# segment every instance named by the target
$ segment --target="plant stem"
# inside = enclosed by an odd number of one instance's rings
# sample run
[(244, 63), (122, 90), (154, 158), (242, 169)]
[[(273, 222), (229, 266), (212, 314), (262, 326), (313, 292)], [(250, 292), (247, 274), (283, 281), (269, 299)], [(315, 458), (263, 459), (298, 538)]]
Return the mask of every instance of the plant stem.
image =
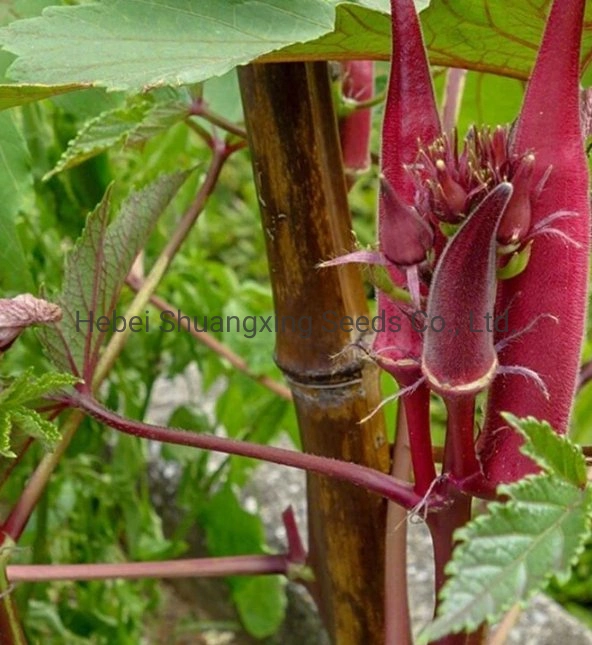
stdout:
[(442, 127), (445, 132), (451, 131), (457, 124), (464, 88), (467, 70), (454, 68), (449, 68), (446, 75), (445, 91), (442, 109)]
[(214, 139), (211, 133), (204, 127), (188, 117), (185, 122), (189, 128), (193, 130), (212, 150), (214, 146)]
[(6, 570), (6, 564), (10, 557), (14, 543), (9, 539), (4, 538), (2, 548), (0, 551), (0, 642), (4, 645), (26, 645), (26, 642), (19, 619), (16, 613), (16, 607), (11, 596), (12, 586), (7, 577)]
[[(407, 512), (399, 506), (389, 501), (387, 509), (385, 544), (385, 645), (411, 645), (412, 637), (407, 588)], [(391, 472), (393, 476), (402, 479), (407, 479), (410, 473), (411, 459), (409, 448), (408, 425), (403, 405), (399, 404), (397, 415), (397, 425)]]
[(201, 117), (213, 125), (217, 126), (226, 131), (243, 139), (247, 139), (247, 134), (245, 129), (219, 115), (208, 108), (205, 102), (201, 99), (195, 99), (192, 105), (191, 111), (191, 115)]
[(399, 481), (388, 475), (365, 466), (311, 454), (215, 436), (204, 433), (197, 433), (149, 424), (125, 418), (105, 408), (88, 395), (78, 393), (64, 399), (63, 402), (69, 404), (108, 426), (127, 434), (151, 440), (187, 446), (262, 460), (348, 481), (393, 501), (408, 509), (413, 508), (423, 500), (408, 483)]
[(403, 397), (402, 401), (405, 411), (414, 476), (415, 484), (415, 490), (422, 495), (426, 494), (436, 477), (436, 473), (432, 450), (430, 427), (430, 392), (428, 387), (423, 384), (409, 394)]
[[(446, 580), (445, 568), (452, 556), (455, 544), (453, 536), (456, 529), (462, 527), (471, 519), (471, 498), (448, 486), (448, 506), (440, 512), (429, 514), (427, 518), (427, 523), (431, 533), (434, 551), (436, 600), (435, 615), (439, 604), (438, 596)], [(446, 636), (436, 641), (431, 645), (467, 645), (467, 635), (462, 633)]]
[[(354, 242), (331, 86), (326, 63), (252, 66), (239, 69), (239, 80), (268, 259), (276, 317), (298, 320), (304, 313), (311, 321), (311, 337), (306, 339), (288, 328), (277, 331), (275, 360), (285, 375), (292, 393), (304, 452), (363, 464), (388, 476), (390, 460), (384, 420), (380, 413), (360, 424), (380, 403), (377, 368), (351, 350), (352, 334), (338, 327), (334, 332), (322, 328), (323, 315), (333, 311), (336, 320), (368, 314), (367, 301), (358, 267), (352, 265), (319, 269), (319, 262), (351, 250)], [(311, 474), (307, 475), (307, 499), (310, 564), (314, 572), (317, 604), (330, 638), (342, 645), (381, 642), (384, 636), (384, 546), (386, 502), (349, 483)]]
[(302, 564), (306, 562), (307, 557), (307, 553), (301, 538), (294, 511), (292, 506), (290, 504), (282, 514), (282, 519), (286, 533), (288, 548), (288, 555), (291, 562)]
[(443, 473), (450, 473), (456, 480), (463, 480), (479, 472), (480, 468), (477, 460), (474, 443), (474, 417), (475, 397), (472, 395), (460, 397), (448, 397), (445, 401), (448, 413), (446, 437), (444, 452)]
[(381, 92), (368, 99), (363, 100), (345, 99), (346, 105), (346, 115), (354, 113), (356, 111), (373, 108), (379, 105), (385, 101), (386, 96), (386, 92)]
[[(288, 387), (265, 375), (257, 375), (251, 371), (246, 361), (231, 350), (209, 333), (204, 330), (196, 329), (185, 320), (182, 315), (179, 317), (180, 323), (191, 335), (225, 360), (229, 362), (231, 366), (262, 385), (283, 399), (290, 401), (292, 400), (292, 395)], [(150, 302), (162, 311), (174, 311), (175, 307), (156, 295), (150, 295)], [(144, 282), (131, 275), (127, 280), (127, 284), (134, 290), (138, 292), (143, 289)]]
[(495, 630), (490, 636), (487, 642), (487, 645), (504, 645), (507, 641), (510, 633), (520, 617), (522, 610), (519, 604), (515, 604), (506, 614)]
[(216, 577), (240, 575), (287, 574), (289, 562), (286, 555), (244, 555), (238, 556), (161, 561), (85, 564), (27, 565), (11, 565), (7, 567), (7, 577), (10, 582), (43, 582), (64, 580), (79, 581), (117, 579), (205, 577)]
[[(459, 480), (465, 479), (479, 471), (479, 467), (475, 453), (473, 432), (474, 428), (474, 414), (475, 396), (465, 396), (445, 399), (448, 414), (446, 438), (442, 471), (444, 475), (448, 474)], [(441, 494), (448, 499), (448, 505), (444, 510), (429, 515), (427, 521), (432, 537), (434, 550), (436, 599), (446, 580), (445, 568), (452, 556), (455, 544), (454, 539), (454, 532), (468, 522), (471, 516), (471, 497), (458, 490), (452, 482), (445, 480)], [(466, 645), (468, 634), (453, 634), (436, 641), (437, 645)]]
[(30, 446), (32, 445), (34, 439), (27, 437), (18, 451), (17, 457), (11, 460), (9, 464), (4, 468), (0, 477), (0, 490), (9, 478), (11, 474), (14, 470), (19, 464), (22, 460)]

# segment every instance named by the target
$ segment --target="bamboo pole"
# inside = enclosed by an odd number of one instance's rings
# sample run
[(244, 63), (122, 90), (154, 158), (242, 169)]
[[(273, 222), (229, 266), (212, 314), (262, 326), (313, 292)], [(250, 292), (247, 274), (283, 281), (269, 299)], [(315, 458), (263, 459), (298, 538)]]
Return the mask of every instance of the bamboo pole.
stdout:
[[(251, 65), (238, 71), (268, 257), (277, 319), (301, 321), (301, 327), (279, 329), (276, 339), (276, 360), (292, 389), (304, 451), (361, 463), (388, 473), (389, 453), (382, 415), (376, 414), (363, 424), (358, 423), (380, 403), (377, 369), (348, 348), (358, 332), (340, 328), (329, 330), (330, 322), (367, 315), (367, 304), (358, 267), (348, 266), (317, 270), (318, 263), (352, 249), (351, 222), (327, 67), (325, 63), (290, 63), (286, 64)], [(316, 576), (315, 594), (332, 642), (342, 645), (383, 642), (384, 634), (383, 602), (385, 503), (353, 485), (308, 475), (308, 498), (310, 561)], [(310, 337), (301, 332), (310, 320)]]

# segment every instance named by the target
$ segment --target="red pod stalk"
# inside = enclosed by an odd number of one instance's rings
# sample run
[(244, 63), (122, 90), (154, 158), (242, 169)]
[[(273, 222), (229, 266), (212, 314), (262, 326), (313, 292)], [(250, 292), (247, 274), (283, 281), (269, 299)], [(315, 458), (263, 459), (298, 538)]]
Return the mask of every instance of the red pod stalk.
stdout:
[[(340, 119), (339, 128), (344, 168), (354, 175), (366, 171), (370, 166), (370, 144), (372, 125), (372, 108), (360, 108)], [(374, 63), (370, 61), (347, 61), (342, 64), (342, 91), (345, 98), (358, 102), (363, 102), (372, 99), (374, 88)]]
[[(504, 410), (520, 417), (530, 415), (549, 421), (560, 435), (567, 431), (577, 379), (586, 313), (590, 219), (588, 171), (580, 125), (579, 80), (579, 59), (585, 0), (554, 0), (534, 70), (530, 80), (512, 144), (515, 154), (533, 153), (534, 157), (532, 215), (532, 227), (542, 233), (536, 235), (527, 267), (519, 276), (500, 284), (498, 298), (499, 311), (508, 310), (508, 334), (532, 328), (504, 346), (498, 356), (501, 365), (524, 366), (537, 373), (547, 386), (548, 397), (533, 380), (514, 374), (499, 374), (492, 384), (485, 423), (478, 447), (485, 475), (495, 484), (518, 479), (534, 470), (534, 464), (519, 452), (520, 439), (499, 415)], [(544, 224), (553, 221), (553, 234), (545, 234)]]

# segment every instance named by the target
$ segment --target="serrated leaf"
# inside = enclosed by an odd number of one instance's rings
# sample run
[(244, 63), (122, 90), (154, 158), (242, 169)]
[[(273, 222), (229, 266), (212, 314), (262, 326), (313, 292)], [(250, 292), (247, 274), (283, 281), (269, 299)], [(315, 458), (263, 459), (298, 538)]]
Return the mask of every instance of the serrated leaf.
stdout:
[(12, 458), (17, 456), (11, 448), (13, 441), (18, 451), (21, 447), (24, 436), (38, 439), (47, 450), (51, 450), (61, 437), (57, 426), (43, 417), (35, 410), (24, 405), (32, 403), (45, 395), (55, 393), (76, 383), (77, 379), (68, 374), (56, 373), (47, 373), (35, 378), (32, 370), (27, 370), (16, 377), (0, 391), (0, 455)]
[(58, 173), (76, 166), (108, 149), (118, 145), (136, 145), (164, 131), (188, 116), (190, 105), (188, 101), (183, 102), (177, 94), (168, 99), (156, 100), (152, 97), (134, 97), (125, 106), (106, 111), (87, 122), (71, 141), (54, 168), (45, 175), (43, 179), (47, 180)]
[(128, 135), (142, 120), (150, 109), (150, 104), (146, 101), (137, 101), (133, 105), (104, 112), (86, 123), (74, 139), (69, 142), (67, 147), (54, 168), (43, 176), (44, 182), (60, 172), (73, 167), (120, 143), (124, 142)]
[(460, 541), (446, 570), (450, 577), (441, 592), (441, 603), (437, 618), (420, 634), (421, 643), (465, 630), (472, 631), (485, 621), (494, 623), (515, 603), (523, 604), (554, 575), (564, 578), (583, 548), (590, 534), (590, 515), (592, 508), (592, 494), (552, 475), (538, 475), (507, 486), (501, 486), (498, 492), (511, 498), (507, 503), (491, 503), (486, 515), (479, 516), (457, 532), (454, 537)]
[(82, 84), (78, 83), (57, 85), (18, 83), (12, 84), (0, 84), (0, 111), (14, 107), (56, 96), (88, 87), (92, 87), (92, 84)]
[(10, 416), (7, 412), (0, 411), (0, 455), (11, 458), (16, 457), (15, 453), (10, 449), (11, 443), (11, 430), (12, 426)]
[[(0, 87), (0, 107), (4, 96), (14, 101), (20, 91), (26, 101), (29, 84), (55, 84), (57, 91), (64, 91), (66, 84), (81, 84), (136, 91), (163, 84), (177, 85), (200, 82), (256, 59), (271, 62), (302, 60), (389, 58), (391, 45), (388, 3), (384, 0), (361, 0), (357, 2), (336, 0), (218, 0), (197, 5), (179, 0), (104, 0), (104, 2), (46, 9), (41, 17), (17, 21), (0, 31), (0, 42), (18, 57), (9, 70), (12, 78), (25, 82), (15, 93), (9, 86)], [(524, 79), (528, 78), (542, 33), (549, 0), (538, 3), (503, 0), (455, 0), (433, 0), (421, 16), (425, 40), (432, 63)], [(590, 84), (592, 73), (589, 63), (592, 58), (592, 8), (591, 4), (587, 11), (583, 42), (584, 84)], [(425, 8), (426, 2), (416, 2), (419, 9)]]
[(70, 372), (90, 384), (99, 353), (107, 331), (100, 331), (88, 321), (95, 321), (101, 316), (113, 316), (121, 288), (135, 258), (144, 245), (159, 216), (165, 209), (185, 179), (188, 173), (176, 173), (161, 177), (143, 189), (131, 194), (122, 205), (117, 216), (112, 223), (108, 224), (110, 205), (110, 189), (89, 218), (82, 235), (67, 258), (65, 274), (61, 294), (53, 300), (62, 307), (63, 318), (60, 323), (40, 329), (39, 335), (49, 357), (60, 370)]
[(33, 370), (27, 370), (16, 377), (10, 384), (0, 391), (0, 406), (5, 409), (11, 407), (21, 406), (26, 403), (31, 402), (45, 395), (57, 392), (62, 389), (73, 385), (77, 382), (76, 378), (69, 374), (50, 372), (37, 377), (33, 377)]
[(37, 83), (63, 84), (62, 78), (69, 78), (69, 83), (93, 83), (113, 89), (140, 90), (155, 86), (194, 83), (222, 74), (263, 54), (294, 43), (315, 39), (333, 28), (335, 8), (324, 0), (220, 0), (198, 3), (181, 0), (105, 0), (99, 3), (45, 9), (41, 17), (13, 22), (1, 32), (0, 39), (6, 49), (21, 56), (9, 69), (10, 77)]
[(547, 472), (554, 474), (577, 486), (583, 487), (587, 481), (586, 461), (580, 447), (574, 443), (566, 436), (558, 435), (550, 425), (546, 422), (530, 417), (520, 419), (509, 413), (501, 413), (505, 420), (526, 439), (520, 450), (532, 459)]
[(50, 450), (58, 443), (61, 438), (59, 430), (55, 424), (45, 419), (38, 413), (34, 410), (23, 407), (10, 411), (10, 416), (13, 426), (14, 426), (28, 436), (39, 440), (46, 450)]
[[(432, 0), (430, 6), (422, 15), (422, 24), (425, 42), (433, 64), (463, 68), (527, 80), (533, 65), (551, 0), (514, 2), (510, 0), (456, 0), (452, 2), (445, 0)], [(584, 85), (589, 85), (591, 76), (590, 57), (592, 50), (592, 5), (588, 1), (582, 45), (582, 58), (584, 78)]]

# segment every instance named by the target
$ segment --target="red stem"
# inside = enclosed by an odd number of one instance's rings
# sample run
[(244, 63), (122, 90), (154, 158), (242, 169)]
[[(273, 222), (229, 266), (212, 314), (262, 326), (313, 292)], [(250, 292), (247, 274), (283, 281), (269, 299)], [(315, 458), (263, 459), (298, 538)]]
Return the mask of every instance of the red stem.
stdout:
[(475, 397), (472, 395), (445, 399), (448, 414), (447, 421), (447, 427), (443, 466), (442, 473), (450, 473), (456, 480), (463, 480), (472, 476), (479, 472), (480, 468), (477, 460), (474, 441), (474, 419)]
[[(399, 506), (389, 503), (387, 509), (385, 544), (385, 634), (384, 645), (413, 645), (408, 596), (407, 557), (407, 515)], [(397, 423), (391, 474), (396, 477), (403, 478), (408, 478), (411, 470), (411, 463), (409, 447), (408, 425), (404, 408), (400, 405), (397, 412)]]
[[(442, 472), (460, 480), (464, 479), (479, 472), (479, 465), (476, 458), (474, 442), (474, 417), (475, 397), (471, 395), (445, 399), (448, 415)], [(432, 536), (434, 552), (436, 598), (446, 580), (445, 568), (452, 556), (455, 544), (453, 535), (456, 529), (465, 525), (471, 519), (471, 497), (460, 492), (450, 480), (444, 480), (442, 492), (451, 504), (442, 512), (434, 513), (428, 516), (427, 523)], [(453, 634), (436, 641), (437, 645), (465, 645), (467, 641), (467, 634)]]
[(10, 583), (23, 582), (74, 581), (153, 578), (214, 577), (241, 575), (276, 574), (287, 574), (289, 561), (287, 555), (244, 555), (224, 557), (188, 559), (165, 561), (88, 564), (26, 565), (8, 565), (7, 576)]
[[(455, 544), (453, 536), (456, 529), (463, 526), (471, 519), (471, 498), (449, 488), (449, 498), (453, 501), (443, 512), (435, 513), (428, 515), (427, 521), (432, 537), (434, 553), (435, 573), (436, 605), (435, 614), (438, 606), (438, 595), (446, 580), (445, 567), (451, 558)], [(446, 636), (436, 641), (431, 645), (466, 645), (468, 634), (460, 633)]]
[[(79, 409), (102, 423), (127, 434), (152, 440), (187, 446), (262, 460), (345, 480), (365, 488), (395, 502), (408, 509), (413, 508), (423, 500), (407, 482), (401, 482), (390, 476), (370, 468), (356, 464), (310, 454), (210, 435), (205, 433), (196, 433), (149, 424), (125, 418), (105, 408), (95, 400), (86, 394), (76, 393), (63, 401)], [(11, 536), (16, 522), (11, 516), (3, 529)], [(436, 505), (439, 500), (435, 499)]]
[(282, 514), (282, 519), (286, 533), (288, 548), (289, 561), (301, 564), (306, 562), (307, 558), (307, 552), (300, 535), (293, 508), (290, 504)]
[(416, 390), (402, 398), (407, 422), (409, 440), (415, 483), (415, 490), (421, 495), (425, 495), (436, 477), (436, 472), (432, 452), (432, 446), (430, 428), (430, 392), (428, 387), (422, 384)]

